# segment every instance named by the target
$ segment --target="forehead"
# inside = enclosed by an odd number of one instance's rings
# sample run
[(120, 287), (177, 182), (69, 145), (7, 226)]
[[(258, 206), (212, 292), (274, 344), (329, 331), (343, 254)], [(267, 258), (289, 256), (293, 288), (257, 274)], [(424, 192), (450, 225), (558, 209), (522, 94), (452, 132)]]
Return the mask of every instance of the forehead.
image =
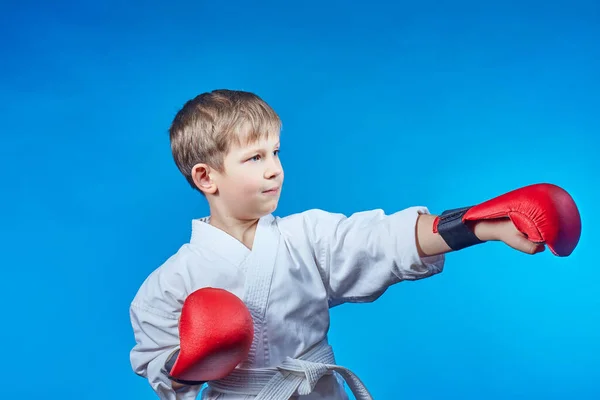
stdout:
[(269, 130), (258, 133), (245, 131), (234, 134), (234, 136), (230, 142), (229, 148), (230, 152), (237, 152), (266, 147), (272, 147), (278, 144), (280, 137), (279, 130)]

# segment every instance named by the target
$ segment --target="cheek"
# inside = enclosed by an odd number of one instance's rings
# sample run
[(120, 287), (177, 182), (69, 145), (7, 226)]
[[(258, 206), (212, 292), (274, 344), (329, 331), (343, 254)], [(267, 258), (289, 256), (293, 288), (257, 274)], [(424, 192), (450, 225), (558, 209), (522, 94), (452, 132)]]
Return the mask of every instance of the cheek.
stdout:
[(261, 184), (258, 179), (250, 175), (240, 175), (232, 183), (233, 187), (231, 188), (236, 192), (242, 194), (251, 194), (255, 193), (260, 190)]
[(253, 195), (256, 193), (257, 189), (256, 184), (255, 186), (252, 182), (246, 181), (239, 183), (237, 190), (237, 192), (246, 196)]

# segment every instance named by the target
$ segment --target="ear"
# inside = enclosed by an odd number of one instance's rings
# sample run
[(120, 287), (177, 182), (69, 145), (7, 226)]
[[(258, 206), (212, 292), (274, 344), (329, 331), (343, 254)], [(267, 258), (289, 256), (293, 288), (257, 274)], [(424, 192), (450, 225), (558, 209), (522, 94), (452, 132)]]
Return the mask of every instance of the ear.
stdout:
[(200, 163), (195, 165), (192, 169), (191, 174), (194, 183), (199, 190), (206, 194), (214, 194), (217, 189), (216, 183), (214, 181), (211, 177), (212, 170), (208, 165)]

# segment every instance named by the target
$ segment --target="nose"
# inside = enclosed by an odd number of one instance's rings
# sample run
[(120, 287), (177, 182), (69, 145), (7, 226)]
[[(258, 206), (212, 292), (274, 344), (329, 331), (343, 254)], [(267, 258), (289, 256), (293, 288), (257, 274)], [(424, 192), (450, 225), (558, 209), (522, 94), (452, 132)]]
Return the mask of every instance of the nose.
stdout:
[(283, 173), (283, 169), (279, 160), (280, 159), (272, 158), (267, 167), (265, 171), (265, 178), (267, 179), (271, 179), (276, 178)]

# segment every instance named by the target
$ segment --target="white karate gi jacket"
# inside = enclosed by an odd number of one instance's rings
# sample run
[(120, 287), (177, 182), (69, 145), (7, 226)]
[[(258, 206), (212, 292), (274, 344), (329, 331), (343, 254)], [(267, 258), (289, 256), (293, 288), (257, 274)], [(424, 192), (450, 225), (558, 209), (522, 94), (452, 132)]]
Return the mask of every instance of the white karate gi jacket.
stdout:
[[(131, 304), (130, 315), (136, 343), (129, 356), (134, 373), (146, 378), (161, 400), (196, 399), (201, 388), (197, 386), (187, 387), (178, 393), (172, 390), (169, 381), (160, 370), (169, 354), (179, 346), (178, 319), (186, 296), (203, 287), (223, 288), (243, 299), (253, 315), (255, 326), (253, 349), (244, 367), (259, 368), (279, 366), (287, 357), (297, 358), (310, 347), (326, 339), (330, 323), (329, 308), (347, 302), (371, 302), (383, 294), (389, 286), (401, 281), (426, 278), (443, 271), (444, 255), (420, 258), (416, 249), (415, 229), (418, 213), (429, 213), (426, 207), (412, 207), (390, 215), (378, 210), (356, 213), (349, 217), (317, 210), (312, 210), (282, 218), (267, 215), (258, 222), (252, 251), (224, 232), (210, 225), (207, 218), (193, 220), (191, 239), (145, 280)], [(297, 397), (302, 400), (344, 400), (348, 399), (339, 375), (335, 372), (320, 379), (311, 394)], [(201, 394), (203, 400), (249, 399), (253, 396), (218, 393), (210, 384)]]

